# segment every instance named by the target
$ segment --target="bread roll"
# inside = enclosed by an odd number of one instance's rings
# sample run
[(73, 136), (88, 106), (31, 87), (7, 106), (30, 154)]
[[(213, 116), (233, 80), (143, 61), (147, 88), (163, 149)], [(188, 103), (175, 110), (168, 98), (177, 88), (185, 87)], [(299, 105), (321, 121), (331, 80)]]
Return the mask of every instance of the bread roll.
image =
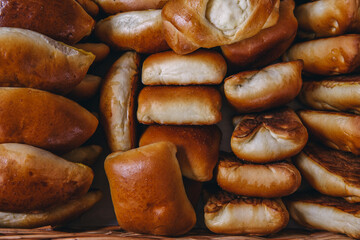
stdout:
[(63, 158), (69, 161), (76, 163), (80, 163), (85, 165), (90, 166), (95, 163), (95, 161), (99, 158), (101, 153), (102, 153), (103, 149), (101, 146), (97, 145), (87, 145), (89, 146), (84, 146), (74, 149), (71, 151), (61, 156)]
[(320, 81), (318, 80), (304, 81), (299, 97), (302, 103), (307, 105), (314, 109), (321, 110), (346, 111), (355, 113), (360, 115), (360, 95), (358, 94), (360, 91), (360, 75), (355, 75), (351, 76), (346, 75), (342, 76), (338, 76), (324, 79)]
[(283, 56), (283, 61), (291, 61), (301, 59), (304, 61), (304, 71), (309, 74), (326, 75), (334, 75), (345, 74), (357, 71), (360, 65), (360, 35), (352, 34), (334, 37), (323, 39), (313, 40), (305, 42), (297, 43), (287, 50)]
[(289, 215), (284, 205), (280, 199), (271, 199), (251, 198), (238, 196), (224, 192), (220, 192), (215, 195), (212, 195), (207, 202), (204, 209), (205, 215), (205, 223), (207, 228), (211, 231), (216, 233), (225, 234), (254, 235), (260, 236), (277, 232), (286, 227), (289, 220)]
[(307, 194), (302, 193), (300, 194), (292, 195), (286, 202), (287, 207), (292, 218), (298, 223), (308, 228), (316, 229), (346, 234), (348, 236), (356, 239), (360, 238), (360, 231), (359, 227), (360, 223), (360, 219), (359, 215), (360, 209), (360, 204), (351, 204), (340, 198), (336, 198), (319, 194), (314, 192)]
[(310, 183), (313, 188), (322, 193), (331, 196), (348, 198), (350, 200), (356, 200), (360, 203), (360, 158), (352, 154), (336, 150), (328, 149), (321, 147), (320, 145), (308, 144), (299, 155), (295, 156), (295, 163), (306, 180)]
[(109, 14), (113, 14), (121, 12), (135, 11), (153, 9), (161, 9), (165, 4), (168, 0), (95, 0), (105, 12)]
[(222, 55), (214, 51), (200, 50), (187, 55), (179, 55), (171, 51), (163, 52), (151, 55), (144, 61), (142, 71), (142, 82), (146, 85), (180, 85), (213, 84), (220, 84), (224, 78), (227, 70), (227, 65)]
[(360, 116), (354, 114), (350, 114), (337, 112), (320, 111), (310, 110), (302, 110), (298, 112), (301, 119), (310, 134), (314, 136), (318, 139), (324, 144), (332, 148), (344, 151), (351, 152), (357, 155), (360, 155)]
[(221, 137), (221, 131), (216, 125), (206, 126), (174, 126), (166, 125), (161, 126), (152, 125), (147, 128), (140, 139), (139, 146), (142, 146), (161, 141), (169, 141), (176, 145), (177, 149), (177, 158), (179, 162), (182, 174), (186, 177), (194, 180), (203, 182), (211, 180), (213, 176), (213, 170), (218, 160)]
[(229, 63), (237, 69), (246, 69), (250, 67), (256, 68), (265, 66), (269, 64), (280, 57), (292, 43), (295, 37), (297, 30), (297, 21), (293, 13), (295, 5), (294, 0), (285, 0), (280, 2), (280, 9), (278, 22), (273, 26), (262, 30), (257, 34), (251, 37), (229, 45), (221, 46), (222, 53)]
[(282, 160), (295, 155), (300, 152), (307, 142), (308, 136), (306, 129), (294, 111), (288, 107), (267, 112), (256, 114), (250, 114), (241, 116), (240, 122), (236, 126), (231, 138), (231, 146), (232, 150), (236, 156), (247, 161), (255, 163), (267, 163)]
[[(186, 54), (192, 52), (201, 47), (208, 48), (234, 43), (253, 36), (257, 34), (264, 26), (269, 27), (275, 24), (278, 18), (278, 10), (275, 6), (279, 4), (279, 0), (259, 1), (255, 0), (243, 1), (228, 0), (230, 1), (216, 0), (205, 1), (201, 0), (190, 1), (184, 0), (170, 0), (164, 7), (162, 11), (162, 15), (165, 39), (171, 48), (178, 54)], [(270, 24), (265, 24), (270, 16), (272, 20)], [(271, 14), (275, 8), (277, 14)]]
[(95, 57), (90, 53), (84, 52), (51, 39), (41, 34), (28, 30), (23, 29), (2, 27), (0, 30), (0, 60), (1, 64), (0, 73), (0, 87), (6, 87), (11, 86), (36, 88), (62, 94), (68, 93), (72, 89), (84, 78)]
[(72, 163), (44, 150), (27, 145), (11, 143), (0, 144), (0, 177), (2, 184), (0, 191), (0, 211), (11, 212), (23, 212), (37, 210), (41, 210), (55, 205), (64, 203), (72, 198), (84, 195), (89, 189), (94, 176), (93, 171), (85, 165)]
[(88, 74), (87, 74), (83, 80), (71, 90), (71, 92), (66, 96), (72, 99), (74, 99), (78, 101), (84, 101), (89, 99), (95, 96), (99, 89), (102, 81), (101, 77), (96, 76)]
[(95, 17), (97, 16), (99, 12), (99, 8), (97, 4), (92, 0), (76, 0), (83, 8), (87, 13), (93, 17)]
[(121, 13), (111, 16), (98, 22), (95, 29), (95, 33), (99, 39), (116, 49), (121, 50), (134, 50), (140, 53), (154, 53), (168, 50), (169, 48), (164, 38), (162, 29), (161, 10), (149, 10), (145, 11), (136, 11)]
[(237, 111), (242, 113), (257, 112), (265, 110), (287, 104), (295, 98), (301, 90), (302, 81), (301, 72), (302, 72), (303, 62), (299, 61), (285, 62), (279, 63), (268, 66), (263, 69), (243, 72), (227, 77), (224, 81), (224, 92), (226, 97), (229, 102)]
[(135, 122), (135, 94), (137, 89), (140, 60), (140, 56), (134, 52), (127, 52), (118, 59), (112, 66), (106, 77), (101, 90), (100, 103), (100, 110), (102, 118), (102, 122), (106, 133), (109, 146), (112, 151), (124, 151), (135, 147), (136, 141), (135, 133), (136, 129)]
[[(93, 29), (95, 22), (78, 3), (74, 0), (51, 1), (45, 0), (33, 0), (29, 1), (19, 0), (0, 0), (0, 7), (1, 16), (0, 21), (0, 27), (10, 27), (27, 29), (44, 34), (56, 40), (69, 44), (73, 44), (79, 41), (86, 36), (90, 35)], [(7, 41), (11, 44), (11, 39)], [(0, 35), (3, 35), (2, 31)]]
[(218, 90), (212, 87), (196, 86), (177, 87), (169, 86), (156, 86), (154, 87), (147, 87), (143, 88), (138, 97), (138, 103), (137, 118), (140, 123), (147, 124), (151, 124), (155, 123), (162, 124), (185, 125), (210, 125), (218, 123), (221, 119), (221, 96)]
[(99, 121), (89, 112), (74, 102), (63, 97), (39, 90), (26, 88), (0, 88), (0, 143), (23, 143), (35, 146), (56, 152), (67, 152), (81, 145), (92, 136), (96, 129)]
[(301, 181), (301, 176), (299, 172), (291, 163), (287, 162), (269, 163), (264, 165), (260, 165), (248, 163), (236, 158), (234, 155), (222, 152), (220, 155), (219, 163), (216, 169), (216, 179), (219, 186), (223, 189), (227, 191), (238, 195), (256, 197), (273, 198), (286, 196), (291, 194), (299, 188)]
[(360, 27), (359, 4), (359, 0), (320, 0), (318, 1), (309, 2), (298, 6), (295, 10), (295, 14), (299, 22), (300, 37), (311, 38), (317, 38), (341, 35), (345, 33), (360, 33)]
[[(102, 43), (78, 43), (80, 44), (76, 44), (75, 47), (78, 48), (85, 50), (85, 51), (93, 53), (95, 56), (95, 62), (99, 62), (103, 60), (107, 57), (110, 52), (110, 49), (106, 44)], [(88, 0), (90, 1), (92, 0)]]
[(119, 225), (125, 230), (140, 233), (175, 236), (183, 234), (190, 230), (195, 225), (196, 217), (193, 207), (186, 196), (179, 166), (176, 156), (176, 146), (169, 142), (160, 142), (123, 152), (119, 152), (113, 153), (106, 158), (105, 163), (105, 169), (110, 185), (112, 200)]
[(0, 212), (0, 227), (7, 228), (35, 228), (45, 226), (57, 226), (73, 219), (77, 217), (88, 210), (100, 200), (103, 194), (99, 191), (93, 191), (85, 194), (85, 195), (67, 202), (58, 206), (53, 207), (49, 209), (44, 209), (40, 211), (24, 213), (20, 213)]

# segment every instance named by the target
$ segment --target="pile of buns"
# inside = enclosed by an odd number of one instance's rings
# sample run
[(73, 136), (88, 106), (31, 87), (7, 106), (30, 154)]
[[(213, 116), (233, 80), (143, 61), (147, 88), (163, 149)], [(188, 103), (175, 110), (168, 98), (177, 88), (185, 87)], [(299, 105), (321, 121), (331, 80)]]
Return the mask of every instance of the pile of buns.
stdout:
[[(102, 147), (90, 143), (95, 142), (109, 149), (104, 165), (117, 222), (124, 230), (139, 233), (169, 236), (185, 235), (204, 218), (205, 227), (214, 233), (263, 236), (278, 232), (287, 226), (290, 218), (306, 227), (342, 233), (360, 239), (360, 220), (358, 216), (360, 197), (360, 117), (359, 98), (360, 76), (354, 75), (360, 68), (360, 2), (356, 0), (325, 0), (311, 1), (275, 0), (262, 1), (252, 0), (70, 0), (36, 1), (0, 0), (0, 185), (0, 227), (16, 227), (27, 228), (61, 224), (89, 209), (102, 198), (100, 191), (89, 191), (95, 174), (89, 166), (99, 157)], [(308, 181), (313, 189), (306, 193), (299, 191), (302, 180)], [(99, 121), (102, 131), (94, 137)], [(86, 109), (98, 111), (95, 115)]]

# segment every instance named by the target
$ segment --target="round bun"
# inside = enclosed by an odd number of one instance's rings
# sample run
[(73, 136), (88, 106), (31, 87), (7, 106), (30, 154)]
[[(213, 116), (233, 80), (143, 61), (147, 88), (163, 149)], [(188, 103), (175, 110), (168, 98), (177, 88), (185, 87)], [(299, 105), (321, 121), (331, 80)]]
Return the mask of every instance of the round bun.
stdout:
[(238, 195), (256, 197), (273, 198), (286, 196), (291, 194), (299, 188), (301, 181), (301, 177), (300, 173), (295, 166), (288, 162), (270, 163), (263, 165), (248, 163), (236, 158), (234, 155), (227, 153), (221, 153), (218, 165), (216, 171), (216, 179), (219, 186), (223, 189), (227, 191)]

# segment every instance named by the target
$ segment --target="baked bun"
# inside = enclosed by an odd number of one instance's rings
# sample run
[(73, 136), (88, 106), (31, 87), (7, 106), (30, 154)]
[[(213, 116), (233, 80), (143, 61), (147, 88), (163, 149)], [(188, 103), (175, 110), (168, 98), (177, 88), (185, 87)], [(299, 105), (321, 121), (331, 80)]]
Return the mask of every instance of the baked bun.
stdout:
[(188, 178), (202, 182), (211, 180), (213, 176), (213, 170), (218, 160), (221, 137), (221, 131), (216, 125), (204, 126), (185, 126), (153, 125), (147, 128), (140, 139), (139, 146), (142, 146), (157, 142), (168, 141), (176, 145), (177, 149), (177, 158), (183, 175)]
[(89, 166), (95, 163), (95, 162), (100, 156), (103, 150), (102, 146), (96, 145), (90, 145), (86, 146), (82, 146), (75, 149), (67, 153), (62, 155), (61, 157), (67, 160), (76, 163), (80, 163)]
[(299, 188), (301, 181), (301, 176), (298, 170), (291, 163), (287, 162), (270, 163), (263, 165), (254, 164), (245, 162), (237, 158), (233, 154), (221, 152), (220, 155), (219, 162), (216, 171), (216, 179), (219, 186), (223, 189), (227, 191), (238, 195), (256, 197), (272, 198), (286, 196), (291, 194)]
[(321, 80), (322, 81), (317, 80), (305, 81), (303, 83), (302, 89), (298, 97), (302, 103), (307, 105), (314, 109), (321, 110), (346, 111), (355, 113), (360, 115), (360, 95), (358, 94), (360, 91), (360, 75), (355, 75), (351, 76), (347, 75), (338, 76)]
[(84, 78), (95, 57), (93, 54), (79, 50), (56, 41), (49, 38), (44, 35), (25, 29), (0, 27), (0, 60), (1, 64), (0, 73), (0, 87), (7, 87), (11, 86), (20, 87), (28, 87), (35, 88), (62, 94), (68, 93), (72, 89)]
[[(45, 0), (33, 0), (29, 1), (19, 0), (0, 0), (0, 10), (1, 14), (0, 23), (0, 27), (10, 27), (26, 29), (41, 33), (59, 41), (69, 44), (73, 44), (79, 41), (84, 37), (90, 35), (93, 29), (95, 22), (78, 3), (74, 0), (51, 1)], [(11, 44), (11, 39), (7, 41)], [(2, 31), (0, 35), (4, 35)], [(33, 49), (35, 53), (37, 51)], [(3, 46), (2, 42), (0, 45)]]
[(273, 26), (262, 30), (254, 36), (232, 44), (221, 46), (222, 53), (231, 66), (236, 66), (237, 69), (246, 69), (250, 67), (256, 68), (265, 66), (269, 64), (280, 57), (292, 43), (295, 37), (297, 30), (297, 21), (293, 13), (295, 5), (294, 0), (285, 0), (280, 2), (279, 16), (278, 22)]
[(100, 87), (102, 79), (98, 76), (87, 74), (83, 80), (77, 85), (73, 88), (69, 94), (67, 94), (67, 97), (79, 101), (84, 101), (89, 99), (95, 96), (97, 93)]
[(284, 228), (287, 224), (289, 220), (289, 215), (284, 205), (280, 199), (267, 199), (243, 197), (224, 192), (220, 192), (210, 196), (204, 208), (205, 216), (204, 215), (206, 227), (211, 231), (216, 233), (225, 234), (254, 235), (266, 235), (277, 232)]
[(302, 80), (301, 74), (303, 65), (302, 61), (296, 61), (279, 63), (265, 67), (264, 69), (243, 72), (227, 77), (224, 81), (224, 89), (225, 95), (230, 104), (239, 112), (244, 113), (253, 112), (257, 112), (265, 110), (287, 104), (295, 98), (301, 90)]
[(96, 1), (105, 12), (109, 14), (113, 14), (121, 12), (135, 11), (153, 9), (161, 9), (165, 4), (168, 0), (96, 0)]
[(134, 50), (140, 53), (154, 53), (168, 50), (169, 48), (164, 38), (162, 30), (161, 10), (149, 10), (145, 11), (136, 11), (121, 13), (111, 16), (98, 22), (95, 29), (95, 33), (98, 38), (109, 45), (118, 50)]
[(72, 163), (44, 150), (24, 144), (9, 143), (5, 144), (0, 144), (0, 178), (2, 181), (2, 187), (0, 190), (0, 211), (11, 212), (24, 212), (36, 210), (41, 210), (55, 205), (64, 203), (73, 198), (84, 195), (89, 189), (94, 176), (93, 171), (85, 165)]
[(360, 205), (347, 202), (341, 198), (336, 198), (319, 194), (314, 192), (306, 194), (303, 193), (290, 196), (286, 201), (287, 207), (292, 218), (298, 223), (308, 228), (323, 230), (334, 232), (342, 233), (356, 239), (360, 238), (360, 231), (359, 227), (360, 221)]
[(0, 227), (5, 228), (35, 228), (45, 226), (57, 226), (73, 219), (77, 217), (88, 210), (92, 207), (101, 199), (102, 195), (101, 191), (93, 191), (85, 194), (85, 195), (78, 198), (72, 199), (67, 202), (63, 204), (58, 205), (48, 209), (43, 209), (39, 211), (31, 212), (20, 213), (0, 212)]
[(109, 181), (112, 199), (116, 215), (118, 222), (122, 229), (139, 233), (175, 236), (183, 234), (190, 230), (195, 224), (196, 220), (196, 216), (193, 208), (186, 195), (183, 184), (179, 165), (176, 156), (176, 146), (169, 142), (160, 142), (123, 152), (118, 152), (110, 154), (105, 161), (105, 170)]
[[(269, 27), (277, 23), (278, 17), (278, 8), (279, 0), (259, 1), (255, 0), (243, 1), (234, 1), (212, 0), (208, 1), (200, 0), (191, 1), (185, 0), (170, 0), (163, 8), (162, 15), (165, 39), (171, 48), (178, 54), (186, 54), (192, 52), (201, 47), (208, 48), (229, 44), (251, 37), (257, 34), (264, 26)], [(266, 23), (270, 16), (271, 21), (267, 24)], [(275, 13), (272, 13), (274, 9)]]
[(183, 86), (179, 87), (169, 86), (156, 86), (152, 87), (147, 87), (143, 88), (138, 97), (138, 103), (137, 118), (140, 123), (147, 124), (151, 124), (155, 123), (162, 124), (185, 125), (210, 125), (218, 123), (221, 119), (221, 96), (218, 90), (212, 87), (198, 86)]
[(318, 139), (324, 144), (332, 148), (340, 150), (345, 151), (351, 152), (357, 155), (360, 155), (360, 116), (353, 114), (338, 112), (319, 111), (311, 110), (302, 110), (298, 112), (298, 113), (303, 123), (306, 127), (310, 134), (314, 136)]
[(305, 38), (309, 39), (334, 36), (341, 35), (345, 33), (360, 33), (360, 17), (358, 12), (359, 6), (359, 0), (319, 0), (317, 1), (309, 2), (296, 7), (295, 11), (295, 15), (299, 23), (299, 36)]
[(223, 80), (227, 71), (227, 65), (224, 59), (220, 53), (214, 51), (204, 50), (199, 50), (187, 55), (179, 55), (171, 51), (163, 52), (151, 55), (144, 61), (142, 69), (142, 82), (146, 85), (181, 85), (212, 84), (220, 84)]
[(267, 112), (256, 114), (249, 114), (241, 116), (240, 120), (235, 129), (231, 137), (231, 146), (232, 150), (236, 156), (247, 161), (255, 163), (265, 163), (277, 161), (285, 159), (295, 155), (300, 152), (307, 142), (308, 136), (306, 129), (294, 111), (288, 107)]
[(140, 56), (135, 52), (127, 52), (120, 57), (111, 67), (106, 77), (101, 90), (100, 99), (100, 107), (101, 117), (103, 125), (111, 151), (124, 151), (135, 147), (136, 142), (136, 138), (135, 134), (136, 130), (135, 121), (135, 94), (137, 89), (140, 60)]
[(92, 136), (96, 129), (98, 124), (96, 117), (76, 103), (61, 96), (56, 95), (43, 91), (27, 88), (0, 88), (0, 143), (23, 143), (35, 146), (55, 152), (67, 152), (81, 145)]
[(360, 65), (360, 35), (352, 34), (342, 36), (313, 40), (305, 42), (297, 43), (287, 50), (283, 56), (283, 61), (291, 61), (301, 59), (304, 61), (304, 71), (309, 74), (326, 75), (334, 75), (345, 74), (357, 71)]
[(99, 12), (99, 8), (97, 4), (92, 0), (76, 0), (83, 8), (87, 13), (93, 17), (95, 17), (97, 16)]
[(308, 144), (299, 155), (295, 156), (295, 163), (304, 177), (311, 185), (314, 188), (318, 191), (324, 194), (337, 197), (344, 197), (351, 201), (360, 202), (360, 157), (354, 155), (350, 153), (340, 151), (331, 149), (326, 149), (320, 145)]

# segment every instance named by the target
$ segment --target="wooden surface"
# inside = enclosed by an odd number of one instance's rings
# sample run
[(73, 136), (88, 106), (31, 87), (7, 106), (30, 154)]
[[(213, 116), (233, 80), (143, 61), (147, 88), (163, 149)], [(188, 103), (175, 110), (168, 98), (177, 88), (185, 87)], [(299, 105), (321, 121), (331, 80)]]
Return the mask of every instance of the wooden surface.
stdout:
[[(75, 231), (74, 229), (53, 229), (50, 227), (46, 227), (35, 229), (0, 229), (0, 240), (4, 239), (8, 240), (15, 239), (47, 239), (66, 240), (70, 239), (87, 240), (110, 240), (115, 239), (113, 240), (146, 239), (171, 239), (167, 237), (146, 235), (126, 232), (116, 226), (92, 230)], [(207, 231), (204, 229), (195, 229), (184, 236), (178, 237), (176, 239), (208, 239), (231, 240), (245, 240), (259, 239), (304, 240), (308, 240), (312, 239), (319, 240), (333, 240), (352, 239), (343, 235), (327, 232), (313, 232), (301, 230), (286, 230), (274, 235), (268, 236), (267, 238), (263, 237), (235, 236), (216, 235)]]

